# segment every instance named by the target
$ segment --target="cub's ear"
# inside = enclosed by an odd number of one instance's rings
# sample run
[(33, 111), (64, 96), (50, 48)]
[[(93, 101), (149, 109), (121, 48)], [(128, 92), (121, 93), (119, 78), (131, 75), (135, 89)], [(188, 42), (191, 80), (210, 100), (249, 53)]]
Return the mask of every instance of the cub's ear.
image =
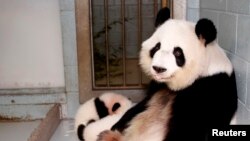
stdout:
[(202, 39), (205, 43), (205, 46), (215, 40), (217, 35), (217, 31), (215, 26), (211, 20), (207, 19), (200, 19), (197, 23), (195, 29), (196, 34), (201, 41)]
[(164, 22), (170, 18), (170, 12), (169, 8), (165, 7), (165, 8), (160, 9), (158, 13), (157, 12), (157, 16), (155, 22), (155, 27), (157, 27), (164, 23)]

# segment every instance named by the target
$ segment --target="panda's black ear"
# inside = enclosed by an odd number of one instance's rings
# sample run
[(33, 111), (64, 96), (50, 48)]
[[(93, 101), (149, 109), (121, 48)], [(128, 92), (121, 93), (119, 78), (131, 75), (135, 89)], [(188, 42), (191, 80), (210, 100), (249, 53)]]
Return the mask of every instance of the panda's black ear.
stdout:
[(155, 27), (157, 27), (164, 23), (164, 22), (170, 18), (170, 12), (169, 8), (165, 7), (165, 8), (160, 9), (157, 15), (155, 22)]
[(217, 33), (216, 27), (215, 26), (211, 20), (207, 19), (203, 18), (205, 19), (200, 19), (197, 23), (195, 29), (196, 34), (200, 40), (205, 40), (205, 46), (216, 39)]

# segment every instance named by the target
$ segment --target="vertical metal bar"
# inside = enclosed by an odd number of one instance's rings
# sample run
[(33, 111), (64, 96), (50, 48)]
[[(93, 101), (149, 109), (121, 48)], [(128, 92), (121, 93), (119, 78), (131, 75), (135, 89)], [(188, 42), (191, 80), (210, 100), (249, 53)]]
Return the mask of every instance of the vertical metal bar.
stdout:
[(174, 0), (170, 0), (171, 7), (170, 5), (171, 13), (171, 18), (174, 18)]
[(169, 7), (169, 1), (171, 0), (161, 0), (161, 6), (164, 7)]
[(109, 45), (108, 30), (108, 0), (104, 0), (104, 8), (105, 24), (105, 42), (106, 58), (106, 70), (107, 76), (106, 74), (107, 79), (106, 84), (107, 82), (107, 87), (111, 86), (110, 85), (110, 81), (109, 66)]
[(92, 77), (92, 87), (95, 88), (96, 86), (96, 79), (95, 70), (96, 72), (94, 64), (96, 60), (94, 60), (94, 46), (93, 31), (93, 8), (92, 1), (89, 1), (89, 7), (91, 8), (90, 13), (90, 26), (91, 24), (90, 29), (90, 33), (91, 39), (90, 37), (91, 49), (91, 63), (92, 71), (91, 69)]
[(154, 0), (154, 15), (156, 18), (158, 11), (158, 0)]
[(126, 86), (126, 55), (125, 40), (126, 35), (125, 32), (125, 0), (121, 0), (121, 13), (122, 27), (121, 26), (122, 34), (122, 52), (123, 68), (123, 86)]
[[(138, 0), (137, 6), (138, 8), (137, 7), (138, 11), (137, 14), (139, 15), (137, 16), (138, 22), (138, 26), (137, 24), (138, 30), (138, 34), (137, 32), (138, 40), (138, 49), (139, 51), (141, 47), (142, 37), (142, 11), (141, 13), (142, 9), (141, 11), (142, 7), (142, 3), (141, 0)], [(139, 70), (139, 77), (138, 75), (139, 79), (139, 86), (142, 86), (142, 73), (140, 69)]]

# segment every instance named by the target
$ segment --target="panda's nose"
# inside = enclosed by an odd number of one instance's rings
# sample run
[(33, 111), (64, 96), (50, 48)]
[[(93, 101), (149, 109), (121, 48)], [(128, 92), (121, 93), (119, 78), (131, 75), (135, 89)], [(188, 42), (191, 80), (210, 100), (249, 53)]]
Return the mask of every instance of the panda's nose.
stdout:
[(166, 71), (167, 69), (162, 67), (156, 66), (152, 66), (154, 70), (158, 73), (162, 73)]

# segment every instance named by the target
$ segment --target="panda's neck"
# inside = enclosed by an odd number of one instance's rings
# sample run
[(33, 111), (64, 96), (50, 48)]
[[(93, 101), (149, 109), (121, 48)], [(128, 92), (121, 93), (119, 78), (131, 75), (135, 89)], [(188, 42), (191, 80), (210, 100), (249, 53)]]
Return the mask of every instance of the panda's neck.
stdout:
[(233, 69), (232, 65), (230, 61), (223, 50), (219, 46), (216, 42), (214, 42), (208, 45), (207, 44), (206, 51), (206, 64), (204, 65), (204, 69), (202, 74), (203, 78), (205, 76), (209, 76), (220, 73), (226, 73), (230, 76), (233, 70)]

